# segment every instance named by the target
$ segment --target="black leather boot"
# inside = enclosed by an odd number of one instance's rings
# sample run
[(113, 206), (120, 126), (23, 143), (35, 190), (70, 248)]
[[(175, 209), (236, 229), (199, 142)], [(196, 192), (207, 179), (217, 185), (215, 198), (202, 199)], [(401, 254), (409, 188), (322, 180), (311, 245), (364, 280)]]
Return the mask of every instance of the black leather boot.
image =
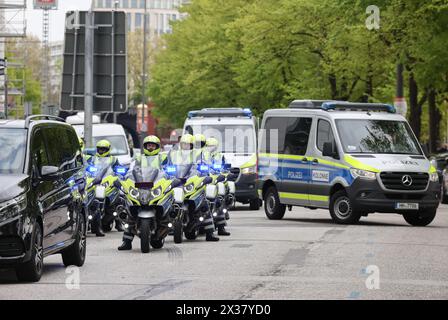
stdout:
[(96, 227), (95, 233), (97, 237), (104, 237), (105, 235), (102, 229), (102, 226), (101, 219), (98, 219)]
[(97, 237), (104, 237), (105, 235), (103, 231), (102, 232), (102, 228), (100, 225), (97, 229), (96, 233), (95, 233)]
[(223, 236), (230, 236), (231, 234), (230, 232), (226, 231), (225, 226), (221, 226), (219, 227), (218, 228), (218, 235)]
[(123, 241), (122, 245), (118, 247), (118, 249), (119, 251), (132, 250), (132, 241), (127, 239), (123, 240)]
[(219, 238), (214, 236), (213, 232), (208, 232), (206, 235), (206, 241), (219, 241)]
[(119, 232), (123, 232), (124, 230), (122, 224), (120, 220), (116, 219), (115, 222), (115, 229)]

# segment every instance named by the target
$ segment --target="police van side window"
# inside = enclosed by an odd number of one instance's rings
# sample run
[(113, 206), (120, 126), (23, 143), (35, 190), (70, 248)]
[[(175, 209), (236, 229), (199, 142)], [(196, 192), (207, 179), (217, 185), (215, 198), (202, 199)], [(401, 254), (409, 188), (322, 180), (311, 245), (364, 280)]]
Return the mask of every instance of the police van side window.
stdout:
[(317, 148), (321, 151), (323, 151), (323, 147), (324, 143), (329, 142), (333, 143), (333, 146), (335, 146), (335, 142), (334, 135), (332, 130), (331, 125), (328, 121), (320, 119), (319, 118), (317, 133)]
[(286, 128), (285, 124), (289, 118), (285, 117), (271, 117), (266, 120), (264, 129), (261, 133), (262, 135), (260, 148), (260, 152), (265, 153), (280, 154), (284, 154)]
[(285, 147), (285, 154), (302, 156), (306, 154), (312, 122), (312, 118), (288, 118), (288, 121), (283, 123), (283, 126), (286, 126)]

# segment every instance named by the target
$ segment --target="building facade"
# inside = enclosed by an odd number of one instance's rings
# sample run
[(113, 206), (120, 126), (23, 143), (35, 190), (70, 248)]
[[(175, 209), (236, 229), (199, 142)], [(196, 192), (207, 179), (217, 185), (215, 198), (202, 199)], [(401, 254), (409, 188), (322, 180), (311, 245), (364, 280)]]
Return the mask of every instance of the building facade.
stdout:
[[(181, 13), (179, 13), (178, 8), (183, 4), (189, 2), (185, 0), (146, 0), (147, 10), (147, 20), (149, 28), (149, 33), (152, 35), (161, 35), (165, 33), (171, 33), (170, 21), (175, 21), (181, 18)], [(94, 10), (108, 10), (115, 9), (125, 11), (127, 15), (128, 32), (143, 28), (144, 15), (145, 9), (145, 0), (94, 0)]]
[(56, 42), (50, 42), (49, 45), (49, 92), (48, 103), (50, 104), (57, 105), (59, 101), (60, 95), (62, 76), (62, 61), (63, 57), (64, 41), (58, 41)]

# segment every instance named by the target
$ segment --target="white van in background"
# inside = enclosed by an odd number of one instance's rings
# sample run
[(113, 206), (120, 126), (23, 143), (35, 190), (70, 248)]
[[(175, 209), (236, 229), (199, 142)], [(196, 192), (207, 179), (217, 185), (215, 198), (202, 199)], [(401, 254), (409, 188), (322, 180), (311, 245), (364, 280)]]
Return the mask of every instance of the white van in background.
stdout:
[[(121, 165), (129, 165), (131, 162), (133, 154), (129, 146), (126, 132), (122, 126), (118, 124), (108, 123), (100, 123), (100, 119), (98, 116), (94, 116), (93, 121), (93, 128), (92, 132), (93, 142), (94, 147), (99, 140), (108, 140), (111, 144), (111, 155), (117, 157)], [(84, 138), (84, 117), (83, 113), (78, 113), (77, 115), (69, 117), (68, 116), (66, 121), (73, 126), (79, 138)]]
[(226, 162), (231, 164), (231, 172), (238, 175), (236, 182), (236, 200), (244, 204), (249, 203), (252, 210), (258, 210), (260, 206), (260, 201), (256, 189), (256, 171), (257, 133), (257, 121), (250, 109), (234, 108), (209, 108), (196, 111), (190, 111), (184, 125), (183, 133), (198, 134), (202, 134), (209, 138), (213, 137), (219, 140), (220, 146), (219, 151), (224, 155)]

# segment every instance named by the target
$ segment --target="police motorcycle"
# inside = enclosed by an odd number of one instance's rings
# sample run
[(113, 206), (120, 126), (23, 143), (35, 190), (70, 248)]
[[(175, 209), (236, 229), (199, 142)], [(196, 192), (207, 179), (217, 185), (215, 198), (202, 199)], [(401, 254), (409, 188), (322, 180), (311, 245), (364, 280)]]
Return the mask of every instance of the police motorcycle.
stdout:
[(235, 201), (235, 184), (233, 175), (230, 172), (231, 165), (229, 164), (218, 162), (213, 162), (210, 168), (210, 175), (213, 180), (213, 184), (216, 184), (217, 188), (217, 198), (212, 212), (215, 220), (219, 216), (224, 215), (226, 220), (229, 220), (229, 214), (230, 208), (234, 207)]
[(127, 202), (118, 209), (118, 215), (127, 230), (140, 238), (142, 253), (148, 253), (151, 246), (156, 249), (162, 248), (171, 227), (173, 218), (172, 212), (176, 212), (183, 207), (184, 197), (184, 192), (180, 181), (168, 175), (162, 170), (157, 169), (150, 167), (137, 167), (131, 172), (133, 180), (129, 174), (127, 179), (120, 181), (119, 188), (122, 194), (126, 196)]
[(121, 174), (125, 168), (119, 166), (112, 168), (108, 158), (100, 159), (94, 164), (90, 164), (86, 166), (87, 184), (87, 194), (85, 204), (88, 214), (89, 226), (90, 230), (100, 236), (101, 236), (103, 230), (107, 232), (111, 230), (114, 222), (117, 218), (118, 213), (114, 210), (123, 200), (119, 198), (119, 193), (115, 182), (119, 179)]
[(183, 233), (188, 240), (195, 240), (198, 235), (199, 228), (203, 224), (204, 220), (209, 219), (212, 208), (217, 197), (217, 186), (212, 184), (213, 178), (209, 176), (210, 166), (204, 163), (197, 164), (168, 165), (166, 169), (167, 174), (178, 179), (183, 185), (185, 199), (184, 204), (182, 209), (177, 211), (173, 223), (174, 243), (183, 243)]

